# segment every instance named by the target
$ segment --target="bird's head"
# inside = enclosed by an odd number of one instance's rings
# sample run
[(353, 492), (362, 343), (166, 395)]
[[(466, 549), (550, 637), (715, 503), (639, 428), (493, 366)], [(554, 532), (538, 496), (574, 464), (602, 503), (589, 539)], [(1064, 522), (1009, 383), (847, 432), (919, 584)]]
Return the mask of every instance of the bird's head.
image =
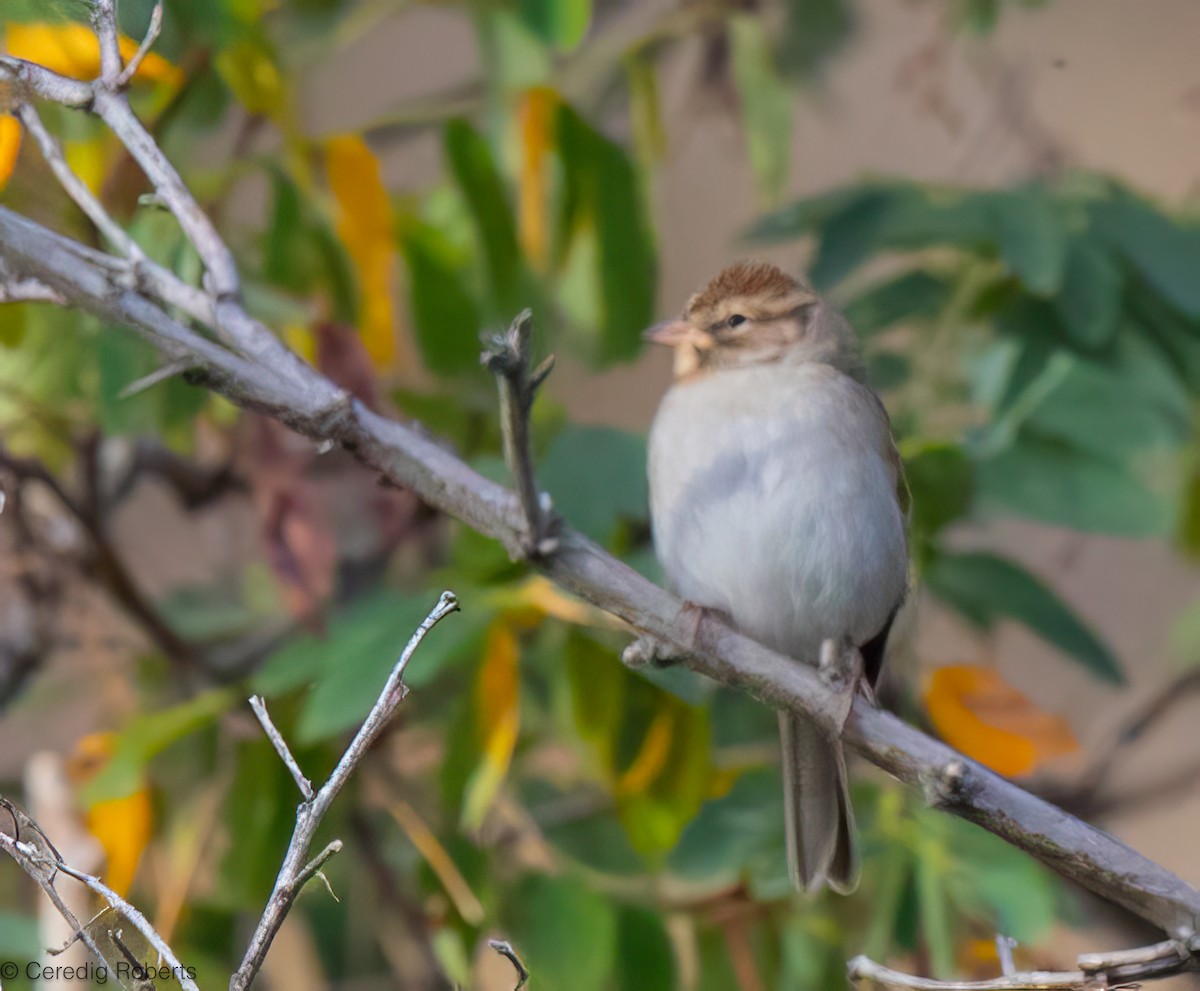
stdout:
[(648, 341), (674, 347), (676, 378), (685, 379), (720, 370), (774, 362), (830, 364), (860, 379), (862, 368), (857, 341), (848, 323), (815, 293), (774, 265), (760, 262), (742, 262), (725, 269), (690, 299), (681, 317), (649, 328), (645, 336)]

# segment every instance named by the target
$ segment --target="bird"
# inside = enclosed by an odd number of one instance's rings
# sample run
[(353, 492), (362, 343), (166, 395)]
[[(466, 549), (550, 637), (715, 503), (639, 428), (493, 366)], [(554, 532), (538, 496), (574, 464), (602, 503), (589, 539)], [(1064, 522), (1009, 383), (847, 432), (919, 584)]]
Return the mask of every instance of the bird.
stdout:
[[(884, 405), (868, 384), (858, 340), (849, 323), (830, 303), (775, 265), (751, 261), (728, 266), (690, 298), (681, 316), (648, 329), (646, 340), (673, 348), (674, 379), (658, 407), (647, 439), (652, 539), (668, 583), (684, 601), (722, 616), (743, 633), (797, 662), (817, 664), (825, 641), (852, 645), (861, 651), (863, 680), (872, 687), (878, 679), (889, 632), (908, 590), (909, 562), (902, 466)], [(801, 892), (828, 886), (841, 894), (853, 891), (860, 876), (843, 746), (799, 713), (779, 711), (789, 876)]]

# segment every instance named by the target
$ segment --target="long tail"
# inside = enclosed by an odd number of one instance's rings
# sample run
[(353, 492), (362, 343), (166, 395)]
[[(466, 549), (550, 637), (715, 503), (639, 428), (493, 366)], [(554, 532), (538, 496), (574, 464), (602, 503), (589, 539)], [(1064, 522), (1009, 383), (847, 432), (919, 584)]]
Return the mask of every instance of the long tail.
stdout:
[(779, 716), (781, 739), (788, 865), (791, 879), (799, 890), (814, 890), (824, 883), (840, 893), (849, 894), (858, 884), (859, 868), (854, 839), (855, 826), (841, 741), (829, 740), (809, 719), (794, 713), (780, 711)]

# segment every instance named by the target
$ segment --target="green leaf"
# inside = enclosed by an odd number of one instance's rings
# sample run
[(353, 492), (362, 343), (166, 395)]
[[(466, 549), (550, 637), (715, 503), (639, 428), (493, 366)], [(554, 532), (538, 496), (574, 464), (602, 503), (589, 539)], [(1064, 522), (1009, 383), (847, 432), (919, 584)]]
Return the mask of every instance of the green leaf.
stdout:
[(960, 0), (959, 5), (958, 20), (962, 27), (975, 34), (983, 36), (990, 33), (995, 27), (999, 17), (1001, 0)]
[(1052, 591), (1037, 578), (1012, 561), (989, 553), (974, 552), (939, 556), (927, 570), (925, 577), (930, 590), (980, 626), (989, 627), (1001, 616), (1017, 620), (1080, 662), (1098, 677), (1113, 684), (1123, 684), (1125, 679), (1119, 663), (1107, 645)]
[(514, 313), (518, 308), (518, 288), (521, 256), (509, 198), (487, 142), (463, 119), (454, 119), (447, 123), (444, 133), (446, 155), (456, 181), (468, 205), (485, 260), (493, 303), (497, 316)]
[[(217, 903), (238, 910), (252, 909), (260, 904), (270, 890), (287, 846), (287, 837), (293, 828), (298, 794), (295, 783), (267, 738), (244, 741), (235, 751), (234, 771), (223, 821), (238, 842), (229, 844), (221, 861), (215, 891)], [(298, 753), (298, 761), (309, 755)], [(272, 712), (277, 720), (281, 713)]]
[(620, 908), (617, 919), (617, 987), (623, 991), (675, 991), (677, 977), (674, 951), (661, 914), (634, 905)]
[(591, 357), (601, 365), (632, 358), (641, 351), (641, 334), (654, 318), (657, 266), (652, 233), (636, 171), (623, 149), (596, 131), (566, 104), (560, 106), (557, 121), (558, 145), (564, 173), (563, 211), (559, 257), (564, 260), (574, 242), (591, 238), (595, 247), (594, 267), (597, 277), (600, 338), (591, 349)]
[(410, 303), (416, 335), (428, 370), (440, 374), (454, 374), (477, 369), (479, 364), (481, 322), (478, 308), (467, 288), (467, 260), (460, 255), (438, 229), (413, 217), (402, 220), (400, 238), (407, 266)]
[(992, 512), (1008, 510), (1038, 521), (1083, 531), (1130, 537), (1150, 537), (1168, 532), (1173, 512), (1167, 500), (1149, 490), (1144, 482), (1124, 467), (1072, 444), (1023, 431), (1014, 443), (978, 461), (976, 478), (979, 508)]
[(646, 476), (646, 445), (642, 437), (613, 428), (569, 425), (555, 437), (538, 469), (539, 480), (552, 497), (556, 509), (571, 525), (598, 542), (605, 543), (611, 539), (621, 519), (644, 520), (648, 518), (648, 486)]
[(520, 16), (525, 25), (545, 43), (562, 51), (568, 51), (578, 45), (585, 35), (592, 16), (592, 0), (520, 0)]
[(1066, 371), (1030, 411), (1025, 423), (1040, 436), (1059, 438), (1119, 465), (1128, 464), (1131, 455), (1156, 449), (1173, 449), (1183, 444), (1190, 434), (1191, 412), (1188, 396), (1163, 371), (1160, 363), (1139, 350), (1138, 341), (1123, 341), (1117, 355), (1106, 365), (1087, 359), (1071, 358)]
[(1113, 339), (1120, 319), (1124, 277), (1109, 252), (1094, 240), (1078, 236), (1070, 245), (1061, 288), (1053, 301), (1069, 340), (1083, 350), (1094, 350), (1104, 347)]
[(810, 277), (817, 288), (828, 288), (838, 283), (889, 240), (888, 229), (895, 211), (899, 192), (894, 189), (868, 189), (833, 213), (822, 226), (818, 250), (810, 271)]
[[(269, 659), (255, 680), (256, 690), (270, 696), (312, 680), (312, 690), (305, 701), (297, 727), (296, 739), (305, 744), (325, 739), (357, 726), (375, 702), (403, 649), (433, 603), (432, 594), (404, 595), (394, 589), (382, 589), (331, 620), (324, 638), (307, 635), (291, 642)], [(477, 597), (463, 613), (450, 616), (429, 633), (405, 673), (405, 683), (413, 689), (430, 683), (445, 667), (469, 655), (471, 645), (477, 641), (492, 614), (483, 600)]]
[(787, 184), (793, 118), (793, 96), (790, 88), (778, 74), (770, 53), (770, 44), (764, 19), (758, 14), (733, 15), (729, 20), (733, 79), (738, 91), (749, 159), (761, 197), (767, 203), (776, 201)]
[(611, 902), (571, 877), (551, 877), (534, 874), (525, 877), (513, 893), (507, 914), (511, 920), (512, 944), (529, 968), (533, 987), (579, 991), (604, 991), (613, 973), (617, 947), (617, 921)]
[(958, 867), (947, 882), (954, 901), (973, 911), (984, 910), (984, 923), (996, 932), (1005, 934), (1025, 945), (1036, 945), (1046, 938), (1059, 919), (1058, 888), (1055, 878), (1028, 855), (972, 824), (958, 820), (947, 820), (949, 854)]
[(789, 74), (801, 78), (809, 78), (817, 74), (833, 55), (845, 45), (855, 27), (852, 6), (845, 0), (786, 0), (784, 25), (778, 41), (776, 56), (782, 69)]
[(901, 322), (930, 320), (938, 316), (950, 301), (955, 285), (948, 279), (918, 268), (875, 284), (859, 294), (844, 307), (844, 314), (862, 340)]
[(1128, 287), (1127, 298), (1133, 318), (1133, 328), (1154, 343), (1178, 379), (1192, 393), (1200, 392), (1200, 347), (1198, 343), (1200, 332), (1197, 322), (1188, 318), (1152, 289), (1138, 281)]
[(948, 979), (953, 975), (955, 960), (952, 918), (945, 890), (945, 879), (941, 869), (944, 859), (936, 838), (926, 838), (918, 845), (914, 876), (918, 901), (920, 931), (929, 955), (931, 971), (936, 978)]
[(1097, 231), (1122, 254), (1141, 276), (1173, 305), (1190, 317), (1200, 317), (1200, 281), (1195, 276), (1200, 267), (1200, 227), (1183, 225), (1161, 213), (1144, 200), (1118, 189), (1112, 200), (1093, 206), (1093, 223)]
[(1055, 202), (1042, 185), (1032, 184), (1023, 188), (996, 195), (991, 204), (995, 218), (999, 248), (1003, 259), (1031, 293), (1048, 297), (1056, 292), (1062, 283), (1068, 248), (1068, 232)]
[(819, 230), (835, 215), (859, 200), (877, 192), (876, 186), (847, 186), (806, 198), (771, 212), (760, 218), (745, 231), (744, 236), (747, 240), (770, 243), (790, 240)]
[(273, 191), (271, 209), (264, 245), (263, 276), (268, 281), (283, 288), (299, 290), (305, 287), (304, 279), (311, 269), (305, 248), (306, 228), (304, 203), (298, 187), (281, 168), (272, 168), (269, 172)]
[(780, 870), (784, 870), (784, 849), (782, 793), (777, 769), (772, 767), (741, 775), (726, 795), (706, 802), (684, 831), (669, 860), (669, 870), (685, 878), (718, 886), (726, 883), (747, 869), (754, 859), (764, 855), (775, 860)]
[(971, 460), (961, 446), (945, 442), (928, 442), (918, 445), (908, 443), (903, 447), (905, 477), (912, 496), (911, 522), (913, 530), (925, 539), (933, 539), (945, 526), (965, 516), (971, 504), (974, 472)]
[(86, 807), (107, 799), (125, 797), (140, 787), (144, 769), (150, 760), (172, 744), (213, 722), (238, 702), (237, 694), (231, 689), (219, 689), (203, 693), (184, 703), (137, 716), (119, 732), (111, 761), (82, 789), (81, 801)]

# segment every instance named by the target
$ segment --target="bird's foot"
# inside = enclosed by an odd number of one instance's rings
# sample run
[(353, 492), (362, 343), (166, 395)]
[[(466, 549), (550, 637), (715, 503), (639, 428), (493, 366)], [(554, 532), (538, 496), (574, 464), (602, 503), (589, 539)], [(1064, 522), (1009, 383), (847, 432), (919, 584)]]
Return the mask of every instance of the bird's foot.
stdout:
[(860, 651), (846, 639), (827, 639), (822, 643), (818, 671), (823, 682), (836, 697), (835, 716), (840, 735), (853, 705), (855, 695), (862, 690), (873, 702), (873, 692), (864, 675), (863, 660)]
[[(622, 660), (629, 668), (636, 669), (648, 667), (667, 668), (685, 661), (689, 655), (689, 651), (681, 649), (674, 644), (649, 636), (641, 636), (623, 651)], [(684, 601), (679, 617), (690, 624), (691, 628), (684, 642), (694, 644), (699, 643), (702, 626), (706, 620), (714, 619), (727, 626), (733, 626), (732, 620), (721, 610)]]
[(641, 636), (626, 647), (622, 654), (622, 661), (628, 667), (635, 670), (651, 667), (660, 669), (672, 666), (682, 661), (687, 656), (674, 645), (650, 636)]

